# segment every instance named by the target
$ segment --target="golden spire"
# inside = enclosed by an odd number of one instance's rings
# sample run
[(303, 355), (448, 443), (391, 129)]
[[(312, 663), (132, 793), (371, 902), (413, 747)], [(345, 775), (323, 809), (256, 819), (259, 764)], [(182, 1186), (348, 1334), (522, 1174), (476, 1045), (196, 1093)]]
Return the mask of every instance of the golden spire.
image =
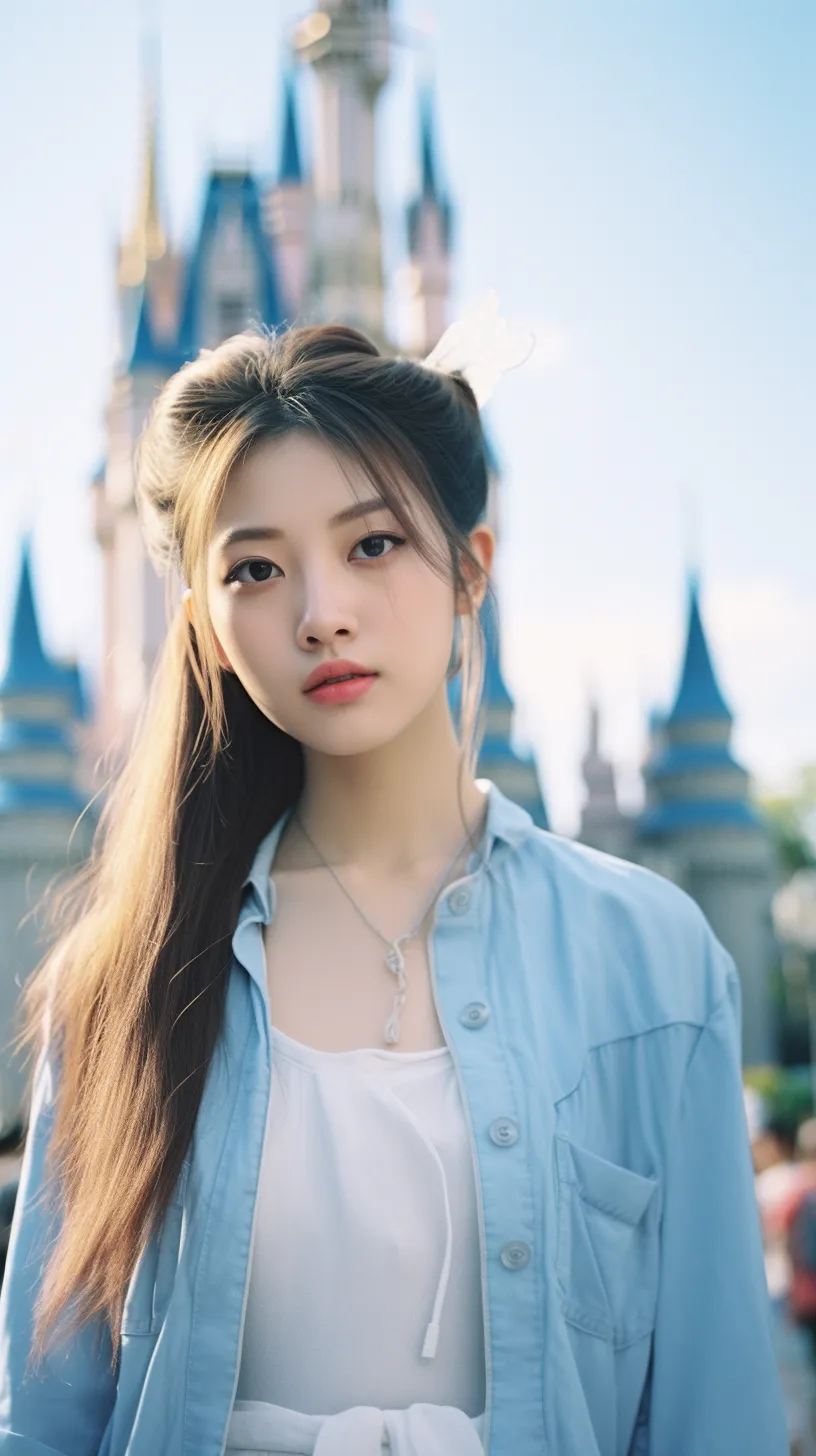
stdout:
[(146, 121), (139, 198), (135, 221), (120, 249), (119, 272), (119, 286), (136, 286), (144, 280), (148, 263), (163, 256), (167, 250), (167, 242), (161, 220), (158, 196), (157, 165), (157, 88), (155, 78), (157, 67), (152, 67), (145, 61), (145, 107)]

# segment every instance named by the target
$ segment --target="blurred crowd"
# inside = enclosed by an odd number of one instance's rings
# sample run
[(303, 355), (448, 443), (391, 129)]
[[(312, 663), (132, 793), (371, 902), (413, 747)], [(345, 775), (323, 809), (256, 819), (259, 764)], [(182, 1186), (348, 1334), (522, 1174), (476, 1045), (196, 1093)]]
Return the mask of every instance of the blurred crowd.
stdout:
[(755, 1176), (755, 1186), (761, 1219), (774, 1342), (787, 1415), (791, 1456), (816, 1456), (816, 1116), (797, 1120), (793, 1117), (767, 1113), (761, 1097), (749, 1088), (745, 1094)]

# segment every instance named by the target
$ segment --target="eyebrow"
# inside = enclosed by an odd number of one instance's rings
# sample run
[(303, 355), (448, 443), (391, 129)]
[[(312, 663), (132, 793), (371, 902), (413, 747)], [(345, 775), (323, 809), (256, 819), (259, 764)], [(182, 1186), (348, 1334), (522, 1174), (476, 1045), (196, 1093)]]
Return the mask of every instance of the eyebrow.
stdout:
[[(248, 526), (234, 528), (226, 532), (217, 542), (217, 549), (222, 552), (237, 542), (281, 539), (285, 533), (279, 528), (268, 526)], [(363, 501), (359, 501), (334, 515), (329, 521), (329, 527), (335, 527), (346, 524), (363, 516), (390, 509), (387, 502), (379, 497)]]

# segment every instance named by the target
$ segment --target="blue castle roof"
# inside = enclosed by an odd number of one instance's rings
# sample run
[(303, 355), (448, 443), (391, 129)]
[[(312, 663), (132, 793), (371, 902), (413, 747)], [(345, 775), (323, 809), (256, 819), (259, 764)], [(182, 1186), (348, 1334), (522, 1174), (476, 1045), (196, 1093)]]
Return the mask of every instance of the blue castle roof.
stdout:
[(130, 359), (130, 370), (155, 369), (169, 374), (174, 372), (186, 362), (188, 357), (179, 348), (176, 342), (156, 341), (151, 325), (149, 301), (146, 289), (143, 286), (139, 305), (134, 343)]
[(654, 712), (649, 722), (653, 733), (659, 729), (663, 744), (642, 769), (650, 799), (637, 821), (637, 834), (642, 839), (652, 839), (700, 829), (739, 828), (755, 831), (763, 827), (763, 817), (748, 799), (748, 774), (733, 756), (729, 742), (733, 716), (718, 685), (699, 607), (699, 583), (695, 573), (689, 579), (687, 636), (680, 678), (673, 706), (667, 714)]
[(291, 73), (287, 72), (284, 77), (284, 109), (278, 181), (282, 183), (299, 184), (303, 180), (296, 109), (296, 96), (294, 82)]
[(188, 265), (177, 338), (167, 341), (158, 341), (151, 326), (148, 293), (143, 288), (130, 364), (131, 370), (155, 369), (163, 373), (172, 373), (184, 363), (195, 358), (203, 344), (202, 323), (207, 266), (220, 220), (224, 212), (237, 213), (255, 254), (258, 272), (256, 317), (270, 328), (282, 327), (284, 322), (272, 255), (262, 222), (259, 193), (255, 179), (248, 171), (215, 170), (211, 173), (206, 184), (200, 228)]
[(79, 718), (87, 716), (88, 707), (77, 665), (57, 663), (45, 653), (40, 631), (32, 581), (31, 535), (28, 531), (23, 537), (18, 581), (11, 622), (7, 666), (0, 685), (0, 702), (4, 710), (0, 725), (0, 813), (53, 809), (78, 814), (85, 808), (86, 799), (72, 783), (3, 775), (6, 758), (21, 753), (63, 753), (69, 766), (74, 752), (68, 733), (66, 719), (36, 720), (25, 717), (25, 708), (13, 705), (15, 699), (32, 697), (61, 698), (67, 703), (69, 717)]
[(32, 584), (31, 533), (27, 531), (23, 537), (16, 594), (12, 614), (6, 668), (0, 684), (0, 701), (13, 695), (32, 692), (56, 693), (66, 697), (75, 716), (82, 717), (86, 711), (86, 702), (78, 669), (75, 664), (61, 664), (48, 657), (42, 643)]
[(657, 837), (691, 829), (733, 827), (755, 830), (763, 827), (764, 821), (755, 807), (748, 802), (736, 800), (719, 800), (712, 798), (663, 803), (648, 807), (638, 819), (638, 832), (645, 838)]
[(206, 190), (201, 226), (188, 273), (186, 294), (179, 332), (179, 349), (188, 357), (193, 357), (200, 346), (200, 318), (203, 299), (204, 274), (222, 210), (233, 208), (240, 213), (244, 231), (251, 240), (259, 268), (259, 308), (261, 320), (270, 327), (277, 327), (283, 322), (272, 258), (262, 224), (258, 191), (254, 177), (248, 172), (212, 172)]
[(7, 665), (0, 687), (0, 694), (24, 691), (34, 688), (55, 688), (62, 691), (62, 681), (43, 648), (34, 601), (31, 566), (31, 535), (28, 531), (23, 539), (16, 595), (13, 609)]
[(490, 706), (512, 709), (514, 705), (501, 671), (498, 607), (494, 599), (488, 593), (479, 612), (486, 645), (485, 674), (483, 700)]
[(736, 761), (727, 743), (700, 743), (669, 743), (656, 759), (644, 765), (643, 774), (645, 779), (654, 782), (679, 774), (720, 772), (726, 768), (744, 775), (745, 771)]
[(501, 476), (501, 464), (493, 441), (492, 434), (487, 425), (485, 417), (485, 409), (480, 409), (480, 416), (485, 457), (488, 469), (497, 476)]
[(430, 86), (426, 85), (421, 89), (419, 99), (420, 189), (419, 196), (410, 202), (406, 210), (409, 251), (412, 255), (417, 251), (419, 242), (419, 225), (423, 207), (430, 201), (436, 205), (441, 215), (443, 243), (446, 252), (450, 252), (452, 244), (452, 208), (449, 200), (442, 191), (439, 184), (433, 121), (433, 98)]
[[(489, 776), (492, 770), (512, 765), (524, 765), (530, 768), (530, 783), (535, 786), (532, 798), (523, 804), (539, 827), (549, 828), (547, 812), (540, 792), (534, 757), (531, 752), (519, 752), (511, 743), (509, 733), (491, 721), (491, 710), (498, 710), (503, 717), (512, 715), (514, 704), (502, 674), (500, 656), (500, 635), (498, 609), (495, 598), (487, 594), (480, 610), (480, 620), (485, 641), (485, 666), (481, 705), (487, 715), (486, 730), (482, 740), (479, 757), (479, 769)], [(448, 697), (454, 719), (458, 723), (461, 706), (461, 675), (457, 674), (448, 685)]]
[(65, 810), (72, 816), (80, 814), (87, 806), (87, 797), (73, 785), (38, 781), (17, 781), (0, 779), (0, 814), (23, 811), (33, 813), (49, 810)]
[(421, 191), (423, 196), (436, 198), (438, 194), (433, 131), (433, 102), (430, 87), (425, 86), (420, 93), (420, 140), (421, 162)]
[(701, 719), (733, 721), (733, 716), (725, 701), (715, 674), (699, 608), (699, 586), (696, 574), (691, 574), (689, 581), (689, 599), (686, 647), (679, 685), (674, 704), (668, 716), (669, 723)]

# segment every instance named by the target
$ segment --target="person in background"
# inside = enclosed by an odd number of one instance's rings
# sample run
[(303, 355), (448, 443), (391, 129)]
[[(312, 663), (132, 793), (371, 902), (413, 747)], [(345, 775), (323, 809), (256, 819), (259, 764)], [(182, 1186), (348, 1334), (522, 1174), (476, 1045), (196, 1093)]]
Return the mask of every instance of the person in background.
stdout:
[(810, 1342), (813, 1363), (816, 1370), (816, 1116), (802, 1122), (797, 1131), (795, 1143), (795, 1175), (787, 1191), (780, 1199), (779, 1218), (784, 1234), (790, 1269), (788, 1304), (792, 1317), (807, 1334)]
[[(766, 1273), (771, 1309), (774, 1345), (788, 1424), (791, 1456), (816, 1456), (816, 1387), (807, 1332), (793, 1315), (790, 1304), (793, 1270), (788, 1245), (788, 1227), (791, 1211), (796, 1207), (804, 1187), (813, 1186), (814, 1165), (797, 1156), (798, 1133), (795, 1120), (781, 1115), (768, 1116), (761, 1105), (750, 1106), (746, 1100), (755, 1173), (755, 1185), (762, 1226)], [(808, 1136), (805, 1132), (803, 1146), (807, 1146)]]

